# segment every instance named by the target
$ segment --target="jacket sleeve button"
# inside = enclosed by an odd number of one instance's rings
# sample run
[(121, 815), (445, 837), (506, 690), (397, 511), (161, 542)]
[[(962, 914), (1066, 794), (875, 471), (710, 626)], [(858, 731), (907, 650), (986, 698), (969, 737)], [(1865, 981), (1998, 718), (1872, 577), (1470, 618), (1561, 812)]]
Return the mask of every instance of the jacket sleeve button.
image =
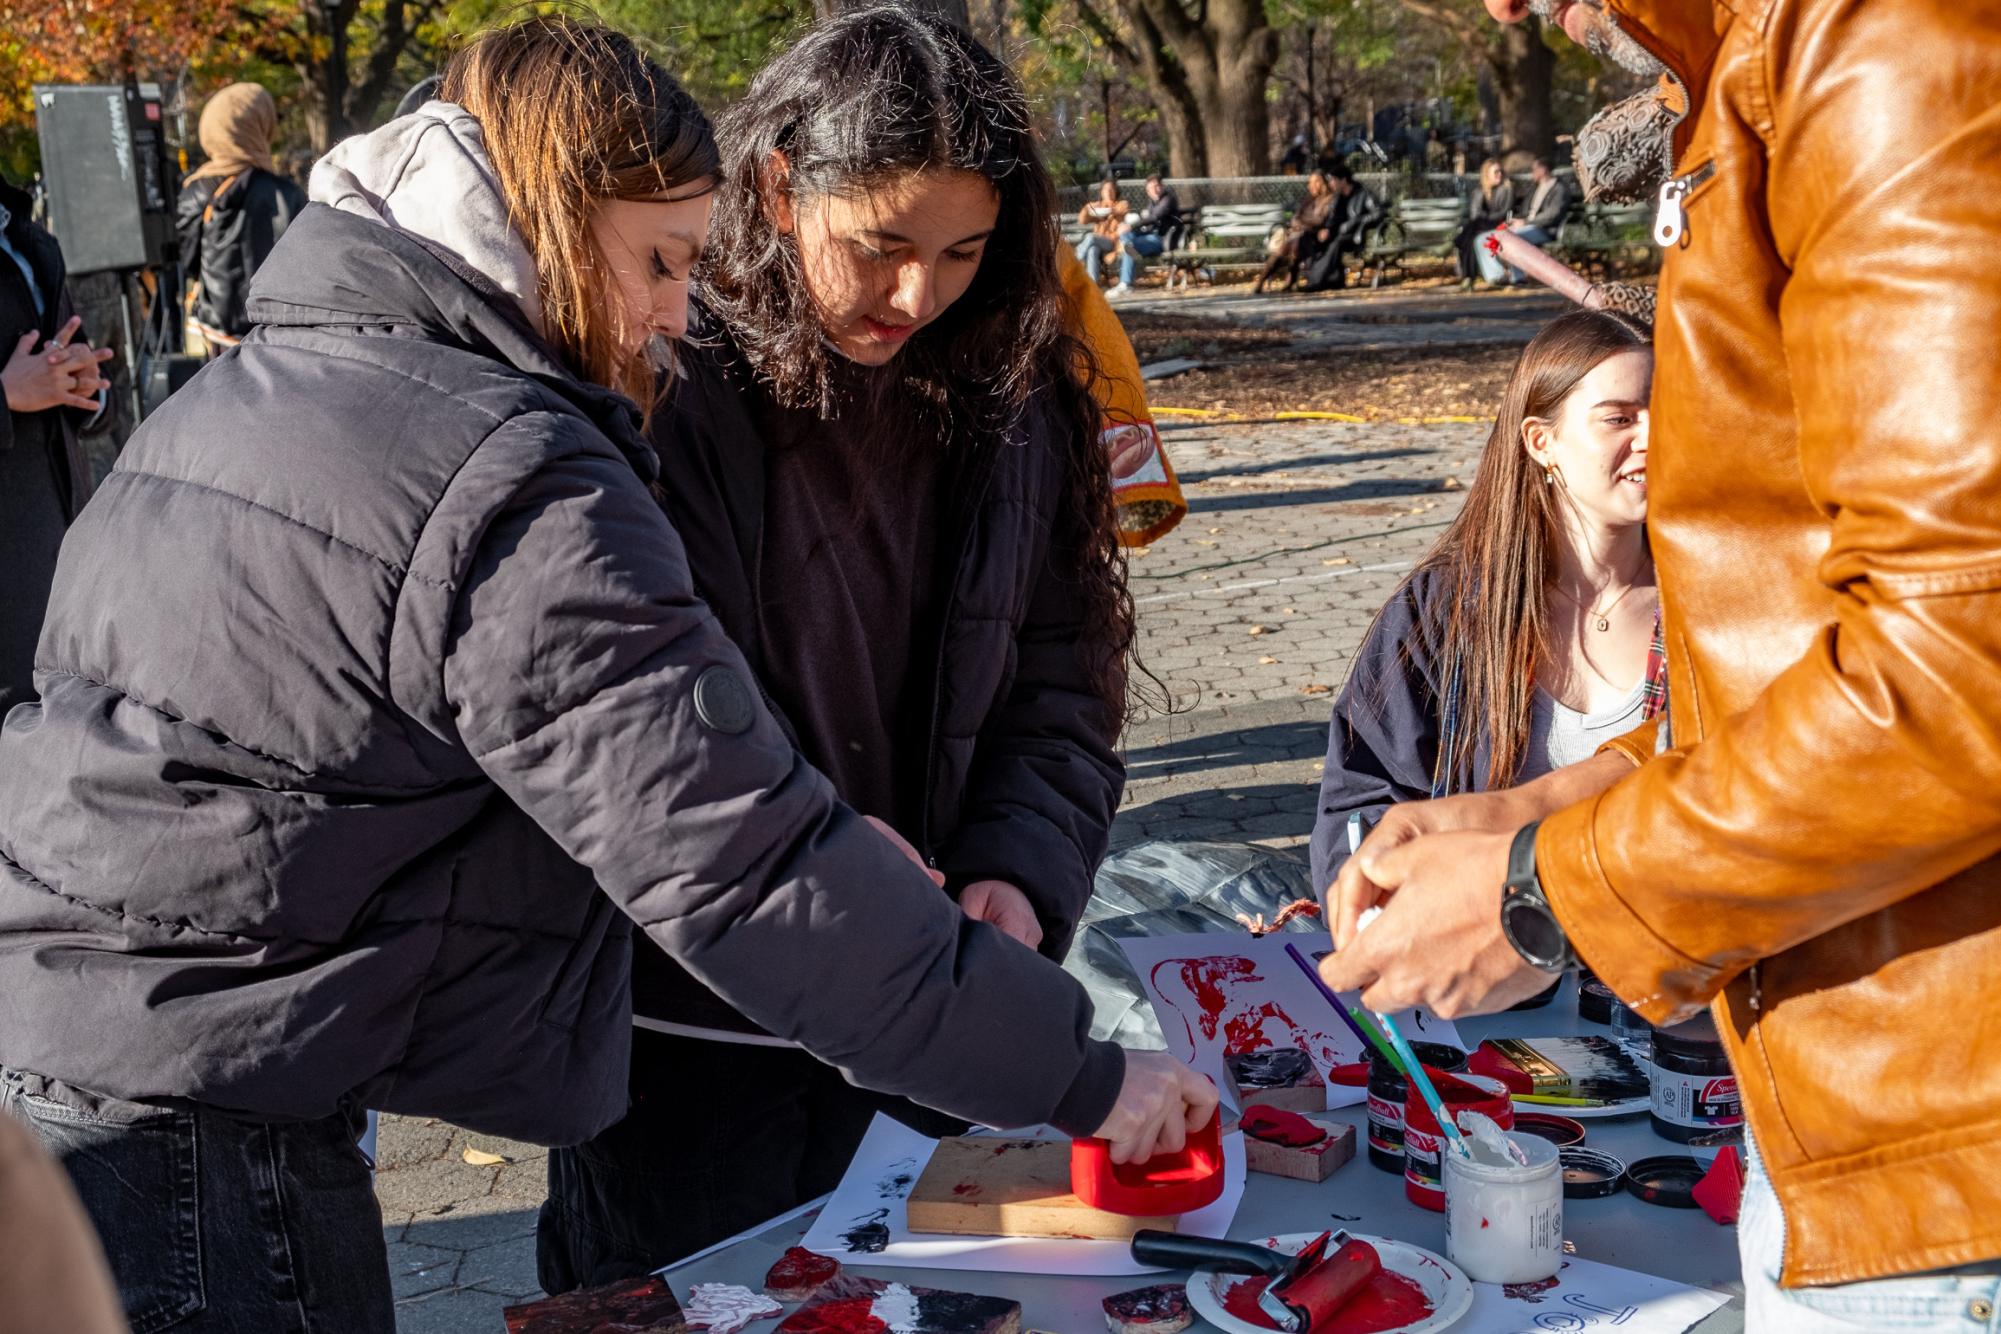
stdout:
[(756, 720), (757, 706), (751, 691), (739, 673), (726, 665), (714, 665), (704, 670), (698, 678), (693, 692), (695, 709), (701, 722), (712, 730), (728, 735), (737, 735), (748, 731)]

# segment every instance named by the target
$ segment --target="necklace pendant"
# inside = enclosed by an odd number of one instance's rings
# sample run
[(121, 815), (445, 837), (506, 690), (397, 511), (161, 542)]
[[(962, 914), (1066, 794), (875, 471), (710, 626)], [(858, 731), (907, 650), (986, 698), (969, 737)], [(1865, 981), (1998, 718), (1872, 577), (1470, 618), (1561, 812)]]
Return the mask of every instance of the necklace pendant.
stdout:
[(1596, 620), (1595, 626), (1598, 632), (1609, 632), (1609, 622), (1607, 618), (1603, 616), (1599, 616)]

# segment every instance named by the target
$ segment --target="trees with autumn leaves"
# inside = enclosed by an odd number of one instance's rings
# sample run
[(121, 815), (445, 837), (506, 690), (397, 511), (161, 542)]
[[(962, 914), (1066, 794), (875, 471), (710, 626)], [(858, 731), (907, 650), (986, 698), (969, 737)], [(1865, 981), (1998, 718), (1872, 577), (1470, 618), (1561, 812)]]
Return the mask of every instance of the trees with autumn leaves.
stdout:
[[(1565, 63), (1533, 22), (1505, 30), (1487, 21), (1479, 0), (906, 0), (965, 23), (1021, 66), (1044, 112), (1050, 140), (1082, 170), (1116, 152), (1161, 160), (1175, 176), (1266, 174), (1278, 143), (1300, 131), (1320, 145), (1378, 105), (1453, 100), (1470, 116), (1483, 99), (1497, 110), (1503, 145), (1546, 153), (1558, 128), (1551, 103), (1564, 101)], [(344, 124), (371, 126), (464, 35), (527, 8), (575, 8), (558, 0), (526, 6), (502, 0), (0, 0), (0, 163), (20, 169), (33, 154), (29, 86), (39, 82), (116, 82), (126, 74), (186, 88), (192, 102), (237, 77), (266, 82), (281, 105), (281, 135), (292, 147), (322, 151), (328, 144), (327, 55), (336, 25), (346, 37), (347, 77), (339, 93)], [(717, 106), (740, 94), (752, 72), (802, 22), (870, 0), (594, 0), (589, 11), (633, 33), (707, 105)]]

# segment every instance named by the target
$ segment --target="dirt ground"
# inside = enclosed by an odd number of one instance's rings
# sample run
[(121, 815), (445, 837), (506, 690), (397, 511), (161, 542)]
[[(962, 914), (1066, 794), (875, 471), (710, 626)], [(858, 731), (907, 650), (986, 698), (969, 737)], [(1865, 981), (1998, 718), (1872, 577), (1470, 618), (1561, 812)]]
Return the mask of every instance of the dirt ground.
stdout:
[(1337, 353), (1321, 349), (1291, 353), (1292, 337), (1283, 331), (1190, 314), (1122, 310), (1120, 314), (1142, 363), (1187, 356), (1210, 363), (1207, 367), (1148, 385), (1148, 398), (1157, 407), (1196, 408), (1254, 415), (1283, 411), (1334, 411), (1376, 420), (1491, 415), (1520, 348), (1509, 345)]

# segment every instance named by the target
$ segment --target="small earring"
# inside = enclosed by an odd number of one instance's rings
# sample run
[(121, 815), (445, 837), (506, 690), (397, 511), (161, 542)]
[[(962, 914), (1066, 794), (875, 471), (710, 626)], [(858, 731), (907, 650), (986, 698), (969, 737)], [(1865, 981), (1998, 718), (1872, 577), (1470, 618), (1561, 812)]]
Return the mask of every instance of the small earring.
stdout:
[(1555, 474), (1555, 470), (1553, 465), (1546, 465), (1544, 469), (1544, 478), (1546, 485), (1553, 485)]

